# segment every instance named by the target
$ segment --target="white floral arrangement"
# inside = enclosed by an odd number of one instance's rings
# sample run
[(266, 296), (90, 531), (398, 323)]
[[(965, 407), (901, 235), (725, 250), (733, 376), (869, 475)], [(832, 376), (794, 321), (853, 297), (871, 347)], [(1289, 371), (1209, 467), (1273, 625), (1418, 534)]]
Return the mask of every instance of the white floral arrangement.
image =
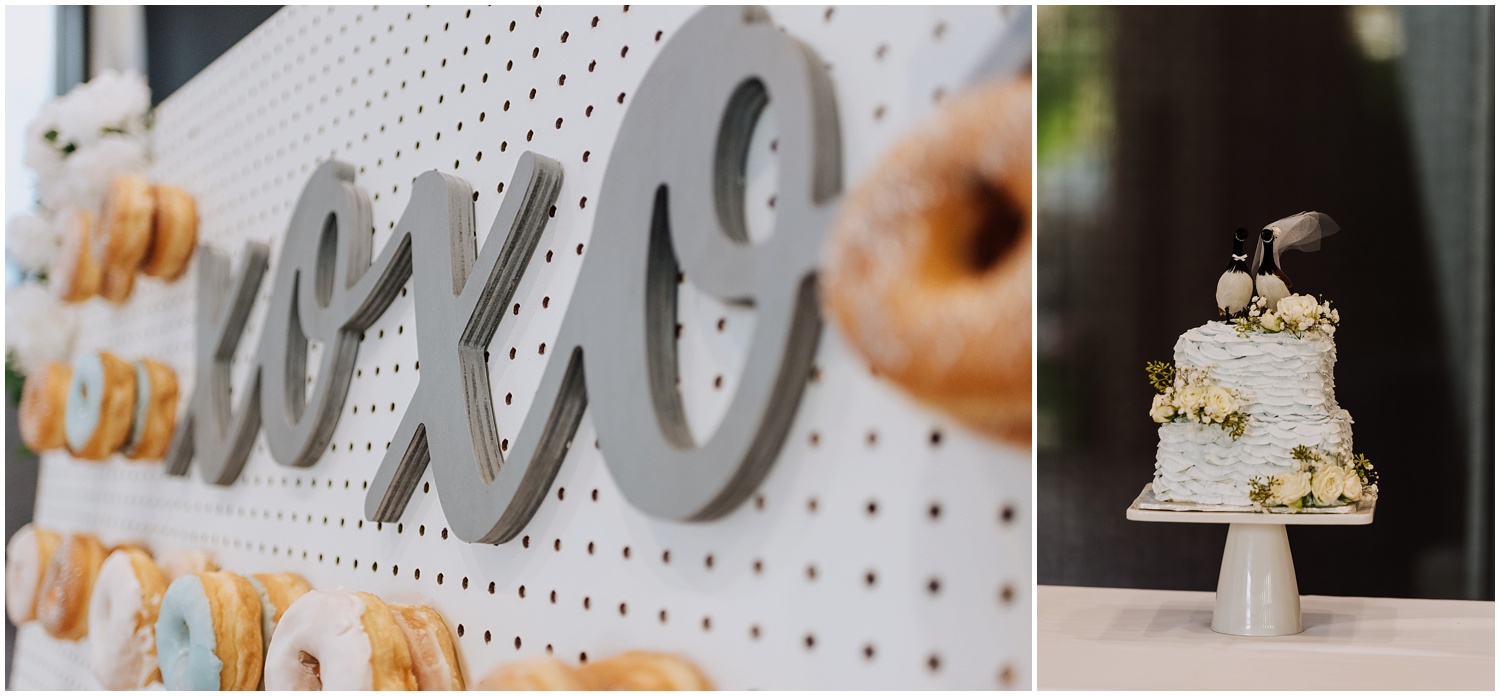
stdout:
[(1215, 384), (1204, 370), (1189, 367), (1180, 371), (1166, 363), (1154, 361), (1147, 364), (1148, 379), (1158, 393), (1153, 400), (1149, 415), (1155, 423), (1186, 422), (1223, 427), (1233, 440), (1243, 435), (1247, 420), (1239, 396), (1235, 391)]
[(1252, 333), (1287, 333), (1301, 339), (1309, 334), (1334, 336), (1339, 320), (1339, 314), (1328, 301), (1320, 302), (1312, 296), (1296, 294), (1283, 298), (1274, 309), (1267, 310), (1267, 303), (1264, 297), (1253, 298), (1244, 315), (1232, 320), (1240, 336)]
[(6, 331), (7, 367), (24, 374), (53, 360), (68, 360), (78, 323), (75, 309), (57, 300), (47, 289), (48, 275), (62, 242), (58, 219), (67, 210), (100, 208), (110, 181), (121, 175), (144, 172), (150, 163), (151, 95), (146, 81), (139, 74), (108, 71), (46, 103), (25, 130), (22, 160), (35, 177), (36, 211), (11, 216), (6, 225), (6, 249), (10, 261), (23, 272), (20, 282), (6, 291)]
[(1369, 459), (1362, 454), (1337, 453), (1332, 455), (1303, 446), (1296, 446), (1291, 453), (1293, 459), (1301, 463), (1297, 468), (1268, 478), (1256, 477), (1249, 480), (1250, 489), (1249, 497), (1253, 503), (1267, 510), (1273, 507), (1283, 507), (1296, 511), (1306, 508), (1339, 506), (1357, 502), (1366, 498), (1372, 499), (1378, 495), (1378, 475)]

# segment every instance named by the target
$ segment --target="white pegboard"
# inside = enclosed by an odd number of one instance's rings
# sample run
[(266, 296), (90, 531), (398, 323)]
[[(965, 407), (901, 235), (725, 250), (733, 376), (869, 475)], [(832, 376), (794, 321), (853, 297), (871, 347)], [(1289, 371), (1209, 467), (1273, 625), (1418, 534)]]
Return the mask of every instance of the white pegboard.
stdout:
[[(550, 495), (519, 539), (496, 547), (449, 539), (429, 471), (398, 525), (362, 521), (366, 490), (417, 383), (413, 298), (405, 291), (367, 333), (331, 450), (309, 470), (276, 466), (260, 438), (238, 484), (223, 488), (163, 475), (160, 465), (78, 463), (59, 453), (44, 457), (36, 522), (61, 531), (90, 530), (110, 542), (140, 539), (159, 552), (179, 547), (208, 548), (230, 571), (302, 573), (316, 587), (367, 590), (393, 602), (430, 604), (450, 621), (470, 680), (516, 658), (547, 653), (571, 661), (638, 648), (688, 655), (722, 688), (989, 688), (1030, 685), (1030, 453), (994, 445), (874, 378), (831, 329), (825, 329), (810, 382), (781, 456), (755, 497), (724, 519), (690, 524), (651, 520), (624, 502), (595, 447), (570, 452)], [(386, 242), (417, 174), (432, 168), (465, 178), (474, 186), (481, 244), (518, 156), (528, 148), (563, 162), (565, 177), (557, 211), (516, 294), (510, 345), (494, 345), (491, 377), (501, 437), (514, 437), (551, 354), (538, 353), (559, 329), (592, 232), (594, 206), (617, 128), (652, 58), (695, 9), (689, 7), (286, 7), (161, 105), (155, 125), (154, 177), (186, 187), (199, 199), (203, 242), (239, 256), (245, 240), (267, 241), (275, 254), (301, 188), (317, 164), (333, 156), (353, 164), (373, 203), (376, 249)], [(1011, 12), (996, 8), (771, 8), (773, 20), (825, 60), (837, 95), (846, 187), (958, 85), (1003, 32)], [(726, 409), (754, 327), (754, 311), (726, 306), (693, 290), (689, 278), (680, 297), (682, 389), (693, 429), (709, 433)], [(192, 386), (194, 277), (174, 285), (142, 278), (129, 305), (116, 309), (94, 300), (87, 308), (80, 351), (104, 346), (124, 356), (163, 358)], [(79, 646), (56, 642), (29, 626), (18, 636), (13, 688), (90, 688)], [(774, 211), (775, 123), (763, 122), (756, 133), (748, 196), (752, 228), (765, 229)], [(253, 350), (270, 292), (264, 286), (241, 346)], [(575, 441), (593, 442), (593, 420), (586, 414)], [(242, 381), (249, 360), (239, 355), (233, 376)]]

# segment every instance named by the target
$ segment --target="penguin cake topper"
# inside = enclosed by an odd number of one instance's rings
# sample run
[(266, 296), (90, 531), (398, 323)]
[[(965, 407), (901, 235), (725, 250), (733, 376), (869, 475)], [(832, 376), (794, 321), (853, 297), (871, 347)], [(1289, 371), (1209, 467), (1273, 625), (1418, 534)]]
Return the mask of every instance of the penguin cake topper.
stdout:
[(1230, 262), (1220, 277), (1216, 291), (1216, 298), (1220, 316), (1238, 317), (1244, 313), (1249, 305), (1254, 293), (1254, 278), (1250, 273), (1247, 255), (1243, 247), (1249, 235), (1245, 228), (1237, 228), (1234, 234), (1234, 244)]
[[(1234, 232), (1234, 244), (1229, 263), (1220, 276), (1216, 290), (1216, 301), (1220, 316), (1228, 316), (1230, 321), (1243, 317), (1259, 298), (1263, 305), (1273, 312), (1281, 300), (1295, 293), (1291, 280), (1280, 265), (1281, 253), (1288, 250), (1318, 251), (1321, 240), (1338, 232), (1340, 228), (1329, 215), (1315, 211), (1305, 211), (1268, 223), (1257, 234), (1251, 235), (1243, 227)], [(1253, 246), (1253, 251), (1247, 252), (1245, 246), (1247, 242)]]

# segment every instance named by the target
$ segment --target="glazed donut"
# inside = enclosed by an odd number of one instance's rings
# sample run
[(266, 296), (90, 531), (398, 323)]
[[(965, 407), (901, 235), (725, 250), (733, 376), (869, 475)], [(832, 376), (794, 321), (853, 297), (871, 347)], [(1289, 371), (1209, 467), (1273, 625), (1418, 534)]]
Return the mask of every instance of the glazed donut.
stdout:
[(98, 295), (117, 304), (121, 303), (128, 299), (132, 293), (136, 277), (135, 273), (114, 267), (105, 267), (102, 272)]
[(406, 640), (389, 605), (370, 593), (314, 590), (303, 595), (283, 614), (268, 651), (265, 666), (265, 686), (268, 690), (417, 690), (417, 685)]
[(156, 626), (156, 645), (162, 680), (168, 690), (256, 690), (260, 684), (264, 652), (261, 634), (261, 601), (248, 579), (229, 572), (215, 571), (182, 576), (170, 584), (163, 598)]
[(1032, 207), (1031, 82), (1024, 78), (993, 82), (946, 102), (936, 120), (900, 142), (846, 199), (833, 226), (825, 252), (821, 284), (825, 313), (834, 319), (847, 340), (875, 369), (921, 400), (936, 405), (979, 430), (1018, 445), (1030, 444), (1032, 388), (1031, 291)]
[(176, 549), (162, 556), (159, 565), (169, 584), (182, 576), (219, 570), (218, 564), (208, 552), (192, 549)]
[(75, 361), (67, 400), (66, 431), (69, 450), (78, 458), (89, 460), (103, 460), (122, 446), (130, 434), (136, 402), (137, 374), (129, 364), (110, 353), (101, 350), (83, 355)]
[(34, 372), (25, 380), (18, 415), (18, 425), (21, 437), (28, 448), (37, 453), (61, 448), (66, 445), (66, 434), (64, 425), (67, 397), (72, 374), (71, 368), (65, 363), (53, 362)]
[(599, 662), (587, 663), (573, 669), (555, 659), (543, 657), (517, 661), (499, 667), (481, 682), (480, 688), (488, 690), (523, 690), (527, 691), (632, 690), (668, 691), (685, 690), (710, 690), (714, 687), (690, 662), (672, 655), (640, 651), (630, 651)]
[(94, 251), (97, 260), (105, 271), (104, 282), (100, 290), (101, 295), (114, 302), (121, 302), (129, 296), (134, 280), (151, 243), (155, 201), (150, 185), (143, 175), (130, 174), (114, 178), (110, 183), (101, 212)]
[(536, 657), (520, 660), (501, 665), (484, 678), (479, 685), (479, 690), (502, 691), (581, 691), (586, 689), (584, 684), (570, 667), (558, 660), (548, 657)]
[(137, 548), (122, 548), (108, 555), (100, 569), (90, 603), (88, 626), (91, 672), (106, 689), (125, 690), (142, 688), (160, 680), (156, 649), (155, 628), (163, 596), (167, 588), (165, 577), (149, 554)]
[(94, 221), (94, 214), (83, 209), (62, 214), (61, 245), (54, 264), (49, 271), (50, 283), (55, 287), (60, 299), (67, 302), (81, 302), (98, 294), (102, 280), (102, 268), (91, 249)]
[(437, 611), (427, 606), (390, 605), (397, 624), (406, 638), (418, 689), (425, 691), (463, 691), (465, 687), (453, 637), (445, 621)]
[(6, 552), (6, 611), (13, 625), (18, 626), (36, 619), (38, 601), (45, 573), (61, 540), (57, 533), (28, 523), (19, 529), (8, 542)]
[(312, 589), (308, 582), (299, 575), (291, 573), (279, 574), (256, 574), (247, 578), (256, 591), (261, 603), (262, 631), (263, 644), (268, 647), (277, 625), (285, 612), (298, 598)]
[(631, 651), (597, 662), (591, 662), (579, 666), (576, 671), (586, 690), (647, 690), (651, 691), (712, 690), (712, 685), (690, 662), (673, 655), (640, 651)]
[(187, 266), (197, 245), (198, 219), (195, 199), (185, 191), (177, 187), (158, 183), (151, 187), (154, 205), (152, 240), (141, 268), (143, 274), (169, 281), (177, 280)]
[(45, 572), (37, 607), (37, 617), (48, 634), (55, 638), (75, 641), (83, 638), (88, 634), (90, 600), (99, 570), (106, 555), (106, 549), (97, 538), (87, 534), (73, 534), (64, 538), (53, 554)]
[(179, 392), (177, 378), (171, 368), (162, 363), (147, 358), (135, 363), (136, 396), (130, 433), (124, 453), (127, 458), (139, 460), (158, 460), (164, 457), (170, 445), (175, 427)]

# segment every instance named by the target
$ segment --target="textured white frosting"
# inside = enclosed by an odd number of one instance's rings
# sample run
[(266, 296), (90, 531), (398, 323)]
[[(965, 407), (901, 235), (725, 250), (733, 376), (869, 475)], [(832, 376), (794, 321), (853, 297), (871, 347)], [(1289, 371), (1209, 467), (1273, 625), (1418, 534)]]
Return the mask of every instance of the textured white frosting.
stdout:
[(1175, 346), (1174, 357), (1178, 367), (1191, 366), (1205, 370), (1213, 383), (1237, 391), (1248, 420), (1243, 436), (1233, 440), (1223, 428), (1189, 423), (1161, 424), (1153, 490), (1158, 499), (1209, 504), (1248, 505), (1249, 478), (1275, 475), (1298, 465), (1289, 453), (1297, 444), (1332, 452), (1352, 452), (1352, 419), (1335, 401), (1333, 371), (1336, 353), (1332, 337), (1319, 334), (1300, 339), (1284, 333), (1239, 335), (1231, 324), (1212, 322), (1184, 333)]

